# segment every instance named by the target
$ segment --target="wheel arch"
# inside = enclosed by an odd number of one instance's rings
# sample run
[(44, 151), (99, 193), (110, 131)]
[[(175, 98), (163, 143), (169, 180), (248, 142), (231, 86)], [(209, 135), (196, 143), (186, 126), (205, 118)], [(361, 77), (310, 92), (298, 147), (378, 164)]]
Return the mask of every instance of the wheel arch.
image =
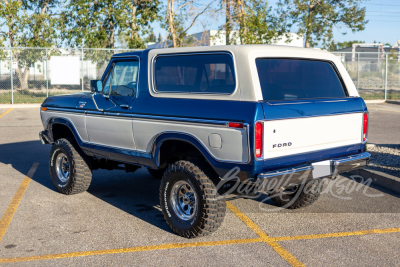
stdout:
[[(48, 120), (48, 121), (46, 129), (48, 132), (48, 136), (51, 140), (53, 144), (57, 139), (67, 137), (73, 137), (77, 143), (81, 146), (84, 144), (73, 124), (69, 119), (57, 117), (53, 117)], [(59, 132), (62, 130), (67, 130), (68, 128), (68, 132)]]
[[(220, 177), (222, 175), (220, 168), (216, 167), (221, 163), (215, 159), (207, 149), (203, 143), (191, 134), (179, 132), (164, 132), (157, 136), (153, 142), (152, 151), (152, 157), (157, 168), (165, 167), (166, 163), (170, 163), (166, 157), (165, 151), (175, 144), (176, 145), (185, 145), (184, 149), (189, 149), (189, 160), (191, 156), (193, 159), (197, 157), (205, 160), (214, 170)], [(178, 149), (172, 152), (173, 156), (176, 156), (175, 152), (179, 153), (183, 150), (178, 148)], [(182, 158), (177, 157), (174, 161), (182, 160)]]

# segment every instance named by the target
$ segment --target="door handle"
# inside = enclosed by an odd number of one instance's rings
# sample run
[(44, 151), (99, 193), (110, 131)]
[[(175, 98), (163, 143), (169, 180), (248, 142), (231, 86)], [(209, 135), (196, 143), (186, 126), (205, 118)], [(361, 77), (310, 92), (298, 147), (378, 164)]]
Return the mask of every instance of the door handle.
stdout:
[(122, 107), (120, 108), (128, 109), (129, 107), (129, 105), (124, 104), (120, 105)]

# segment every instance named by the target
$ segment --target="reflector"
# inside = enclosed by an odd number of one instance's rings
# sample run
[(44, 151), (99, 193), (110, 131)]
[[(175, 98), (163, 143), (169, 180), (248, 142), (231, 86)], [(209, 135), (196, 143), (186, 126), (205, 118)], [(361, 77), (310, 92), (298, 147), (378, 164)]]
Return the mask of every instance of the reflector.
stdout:
[(255, 149), (256, 157), (258, 158), (262, 156), (263, 150), (262, 145), (263, 147), (262, 137), (263, 139), (263, 125), (261, 122), (257, 122), (255, 126)]

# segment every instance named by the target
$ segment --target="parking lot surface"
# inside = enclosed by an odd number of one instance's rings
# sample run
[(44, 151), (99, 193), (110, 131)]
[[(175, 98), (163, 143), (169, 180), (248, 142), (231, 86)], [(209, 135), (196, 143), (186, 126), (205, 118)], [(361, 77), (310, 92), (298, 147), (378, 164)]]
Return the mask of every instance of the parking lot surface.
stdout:
[[(50, 145), (42, 145), (38, 139), (38, 132), (43, 129), (38, 109), (0, 109), (0, 265), (20, 266), (89, 265), (138, 265), (157, 266), (161, 265), (222, 266), (242, 265), (251, 266), (277, 265), (282, 266), (353, 266), (400, 265), (400, 195), (357, 179), (341, 177), (325, 186), (324, 192), (316, 203), (308, 207), (296, 210), (279, 210), (264, 194), (255, 199), (236, 199), (227, 201), (228, 211), (222, 227), (212, 235), (195, 239), (185, 239), (174, 234), (164, 221), (159, 204), (158, 192), (160, 181), (150, 176), (144, 167), (133, 173), (116, 170), (112, 171), (100, 170), (94, 171), (92, 183), (88, 191), (79, 195), (66, 196), (56, 192), (50, 179), (48, 167)], [(370, 142), (390, 144), (400, 143), (398, 134), (392, 134), (392, 130), (400, 129), (400, 121), (392, 119), (400, 116), (397, 107), (379, 105), (370, 107)]]
[(394, 104), (386, 104), (367, 104), (370, 116), (369, 126), (370, 130), (368, 136), (368, 142), (376, 144), (400, 144), (400, 105)]

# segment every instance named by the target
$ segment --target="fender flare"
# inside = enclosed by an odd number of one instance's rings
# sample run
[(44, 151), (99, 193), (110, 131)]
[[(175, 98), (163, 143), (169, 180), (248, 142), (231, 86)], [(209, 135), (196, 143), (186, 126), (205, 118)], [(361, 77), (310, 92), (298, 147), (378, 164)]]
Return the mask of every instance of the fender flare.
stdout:
[(75, 139), (80, 147), (85, 147), (85, 144), (80, 137), (79, 134), (76, 129), (72, 122), (69, 119), (57, 117), (51, 117), (48, 121), (46, 126), (47, 136), (51, 142), (52, 143), (54, 143), (54, 136), (52, 131), (53, 127), (53, 125), (57, 124), (61, 124), (67, 126), (71, 131), (74, 136)]
[(151, 155), (153, 159), (156, 166), (159, 167), (160, 165), (159, 159), (160, 151), (162, 145), (165, 141), (174, 140), (187, 142), (193, 146), (199, 151), (220, 177), (223, 177), (228, 171), (234, 167), (239, 165), (246, 168), (248, 165), (245, 163), (222, 161), (217, 159), (206, 149), (204, 144), (194, 136), (190, 134), (182, 132), (164, 132), (157, 136), (154, 141), (152, 146)]

